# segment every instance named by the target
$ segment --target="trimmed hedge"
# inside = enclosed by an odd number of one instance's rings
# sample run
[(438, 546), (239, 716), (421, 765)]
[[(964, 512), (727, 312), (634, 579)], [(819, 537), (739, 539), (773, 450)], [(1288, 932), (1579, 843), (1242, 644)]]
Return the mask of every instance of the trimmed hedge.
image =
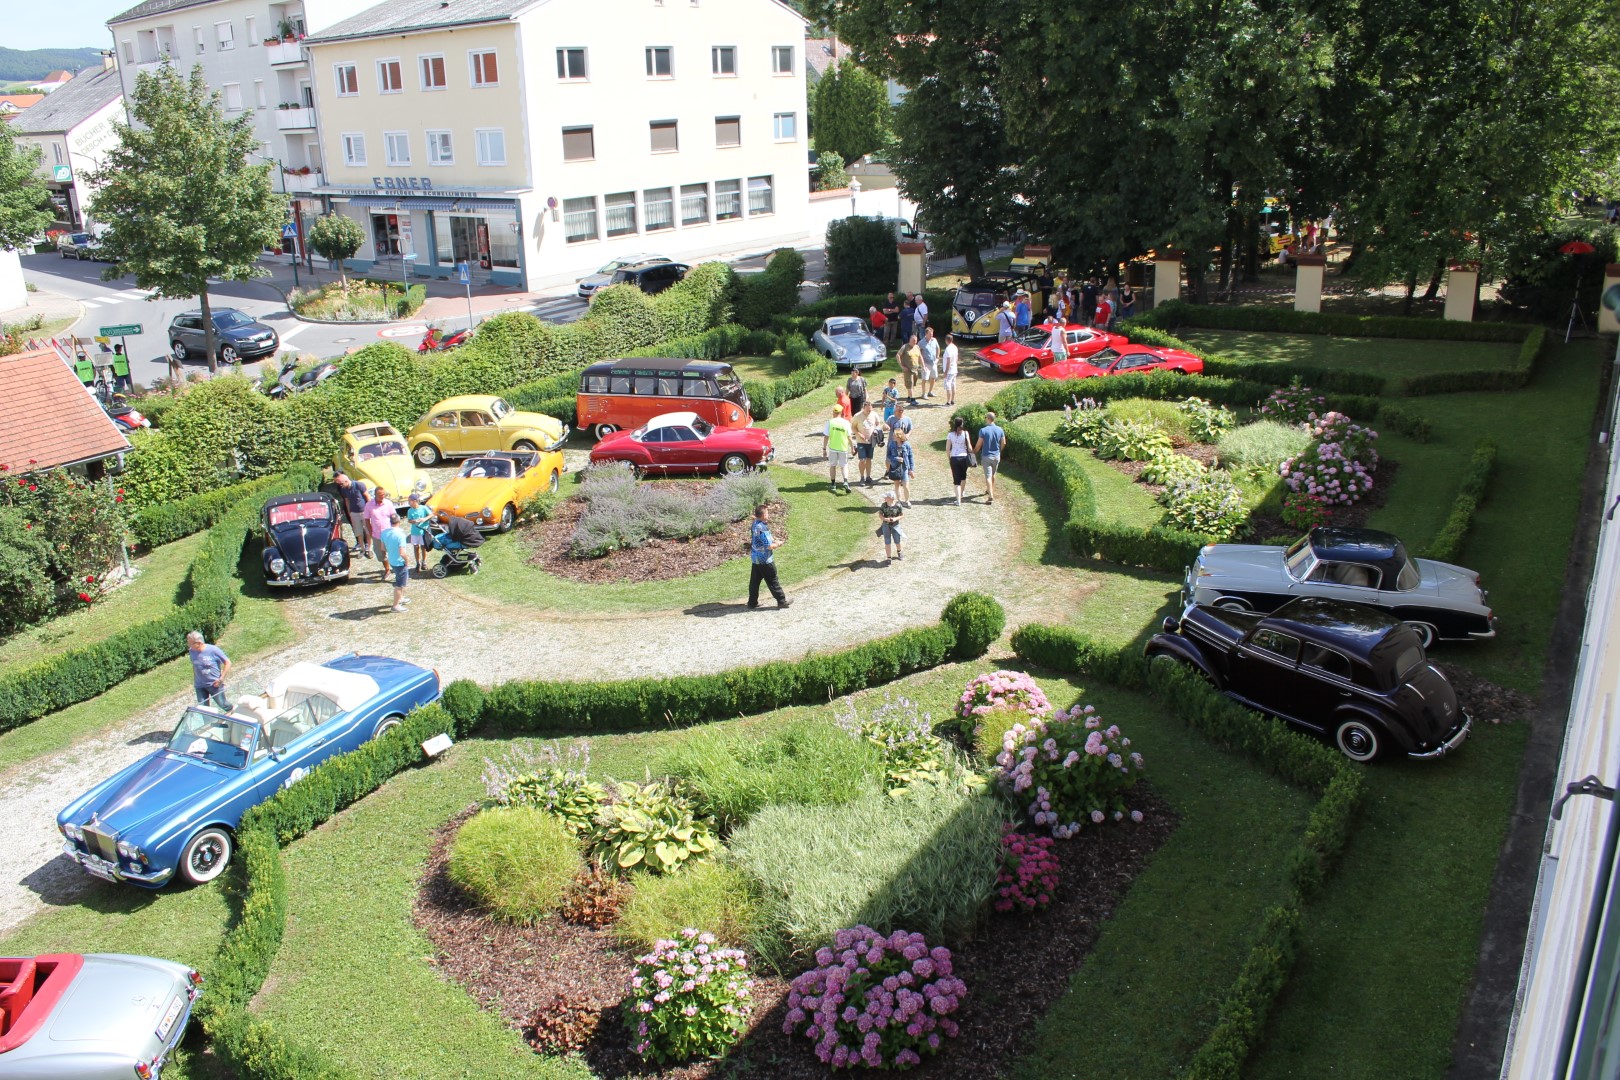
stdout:
[(773, 315), (790, 311), (799, 305), (805, 269), (805, 258), (792, 248), (776, 248), (762, 273), (736, 274), (736, 295), (734, 306), (737, 322), (750, 329), (760, 329), (766, 327)]
[(1295, 955), (1304, 906), (1327, 879), (1347, 843), (1366, 789), (1360, 772), (1331, 748), (1228, 700), (1190, 672), (1150, 665), (1131, 645), (1120, 650), (1063, 627), (1027, 626), (1013, 634), (1013, 650), (1026, 662), (1059, 671), (1087, 675), (1135, 689), (1149, 689), (1190, 726), (1223, 748), (1246, 755), (1271, 773), (1318, 796), (1299, 844), (1290, 857), (1290, 895), (1282, 906), (1268, 910), (1246, 961), (1221, 1003), (1216, 1023), (1182, 1075), (1195, 1080), (1239, 1080), (1242, 1066), (1263, 1033), (1266, 1017), (1286, 982)]
[(781, 335), (779, 348), (794, 370), (789, 374), (772, 380), (748, 380), (745, 384), (753, 419), (757, 421), (767, 420), (774, 410), (789, 401), (809, 393), (837, 377), (838, 369), (834, 363), (811, 347), (802, 335), (789, 333)]
[(1453, 564), (1460, 558), (1463, 546), (1479, 505), (1486, 496), (1496, 463), (1497, 447), (1492, 442), (1481, 442), (1476, 445), (1456, 497), (1445, 523), (1437, 536), (1420, 552), (1420, 556)]
[(1277, 307), (1201, 305), (1175, 299), (1133, 317), (1127, 324), (1164, 328), (1184, 326), (1241, 331), (1282, 332), (1305, 335), (1495, 342), (1518, 342), (1525, 337), (1526, 327), (1522, 324), (1467, 322), (1396, 316), (1372, 316), (1299, 311)]
[(185, 635), (196, 629), (212, 640), (230, 623), (235, 611), (237, 569), (246, 543), (257, 530), (263, 497), (310, 489), (319, 483), (320, 471), (315, 465), (299, 464), (277, 479), (260, 485), (254, 495), (241, 497), (219, 519), (191, 563), (187, 578), (191, 598), (164, 616), (128, 628), (100, 642), (56, 654), (0, 678), (0, 731), (12, 729), (55, 711), (99, 695), (130, 676), (146, 671), (186, 653)]
[[(149, 550), (185, 537), (214, 525), (239, 501), (257, 495), (287, 478), (282, 476), (271, 476), (199, 493), (177, 501), (163, 503), (145, 508), (134, 515), (130, 525), (132, 538), (139, 547)], [(310, 479), (312, 487), (321, 483), (318, 470)]]
[(1431, 437), (1431, 425), (1427, 419), (1410, 412), (1399, 406), (1383, 403), (1379, 408), (1376, 416), (1382, 428), (1404, 435), (1418, 442), (1427, 443)]

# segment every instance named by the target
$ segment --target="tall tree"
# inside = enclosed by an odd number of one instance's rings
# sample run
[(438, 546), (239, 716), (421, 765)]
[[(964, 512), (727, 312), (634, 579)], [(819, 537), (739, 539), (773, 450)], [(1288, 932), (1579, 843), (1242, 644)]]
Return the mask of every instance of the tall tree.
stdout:
[(832, 150), (849, 163), (882, 147), (891, 129), (891, 110), (884, 81), (846, 59), (822, 75), (816, 88), (813, 134), (817, 151)]
[(20, 147), (8, 123), (0, 121), (0, 248), (22, 248), (47, 228), (53, 219), (52, 213), (43, 207), (49, 206), (47, 189), (36, 171), (41, 159), (41, 150), (37, 147)]
[(272, 191), (268, 164), (248, 165), (247, 156), (257, 151), (249, 113), (227, 121), (197, 67), (186, 80), (169, 64), (138, 76), (130, 108), (133, 124), (117, 126), (119, 142), (90, 181), (99, 188), (90, 205), (91, 214), (112, 227), (103, 240), (104, 255), (112, 261), (104, 280), (132, 274), (138, 287), (170, 299), (199, 298), (210, 370), (217, 370), (217, 353), (208, 289), (209, 279), (246, 280), (266, 273), (256, 261), (265, 248), (277, 244), (286, 213), (285, 198)]

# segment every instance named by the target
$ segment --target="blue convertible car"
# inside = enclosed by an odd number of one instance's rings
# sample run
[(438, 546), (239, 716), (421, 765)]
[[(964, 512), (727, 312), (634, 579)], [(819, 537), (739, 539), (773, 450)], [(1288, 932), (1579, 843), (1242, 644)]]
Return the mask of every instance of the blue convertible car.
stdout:
[(352, 750), (397, 725), (411, 709), (436, 701), (441, 694), (437, 672), (391, 658), (350, 654), (320, 664), (297, 663), (270, 681), (263, 693), (237, 696), (227, 712), (210, 706), (188, 706), (166, 746), (97, 785), (57, 815), (68, 854), (93, 876), (160, 889), (176, 874), (193, 885), (210, 881), (222, 874), (232, 855), (234, 832), (245, 812), (331, 757)]

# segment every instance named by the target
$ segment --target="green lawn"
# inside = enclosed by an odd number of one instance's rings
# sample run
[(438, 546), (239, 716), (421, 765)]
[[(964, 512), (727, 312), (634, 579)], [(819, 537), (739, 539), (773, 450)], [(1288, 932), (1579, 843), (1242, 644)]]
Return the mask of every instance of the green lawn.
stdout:
[[(531, 547), (522, 528), (506, 536), (493, 537), (480, 549), (484, 568), (477, 576), (461, 575), (451, 579), (474, 595), (546, 610), (581, 612), (668, 611), (734, 599), (747, 591), (747, 556), (740, 547), (736, 557), (717, 567), (682, 578), (656, 583), (618, 583), (588, 584), (550, 574), (528, 563)], [(776, 553), (780, 579), (785, 587), (848, 564), (871, 535), (877, 509), (857, 495), (830, 495), (825, 479), (817, 480), (796, 469), (777, 469), (770, 472), (789, 507), (787, 518), (788, 542)]]
[(160, 547), (134, 562), (140, 572), (133, 580), (115, 589), (100, 602), (27, 629), (4, 639), (0, 675), (13, 671), (70, 648), (92, 644), (140, 622), (159, 617), (187, 598), (180, 594), (189, 565), (207, 535), (199, 533)]
[(1200, 352), (1214, 352), (1244, 361), (1349, 369), (1394, 378), (1429, 372), (1510, 368), (1516, 365), (1519, 345), (1505, 343), (1353, 338), (1181, 328), (1174, 333)]
[[(1165, 512), (1145, 488), (1088, 450), (1076, 447), (1060, 447), (1062, 451), (1078, 463), (1091, 481), (1098, 519), (1145, 529), (1161, 521)], [(1031, 413), (1012, 422), (1015, 426), (1034, 435), (1048, 437), (1062, 422), (1061, 411)]]
[(737, 356), (727, 357), (724, 361), (731, 364), (741, 380), (772, 380), (790, 375), (793, 369), (781, 352), (767, 356)]

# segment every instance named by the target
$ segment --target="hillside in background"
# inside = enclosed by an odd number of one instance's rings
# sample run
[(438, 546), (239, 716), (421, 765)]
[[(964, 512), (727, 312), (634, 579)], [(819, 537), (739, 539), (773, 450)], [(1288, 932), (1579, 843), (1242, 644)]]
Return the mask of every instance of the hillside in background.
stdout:
[(75, 48), (20, 50), (0, 47), (0, 85), (36, 81), (55, 70), (65, 70), (75, 73), (91, 65), (100, 63), (99, 51), (95, 48)]

